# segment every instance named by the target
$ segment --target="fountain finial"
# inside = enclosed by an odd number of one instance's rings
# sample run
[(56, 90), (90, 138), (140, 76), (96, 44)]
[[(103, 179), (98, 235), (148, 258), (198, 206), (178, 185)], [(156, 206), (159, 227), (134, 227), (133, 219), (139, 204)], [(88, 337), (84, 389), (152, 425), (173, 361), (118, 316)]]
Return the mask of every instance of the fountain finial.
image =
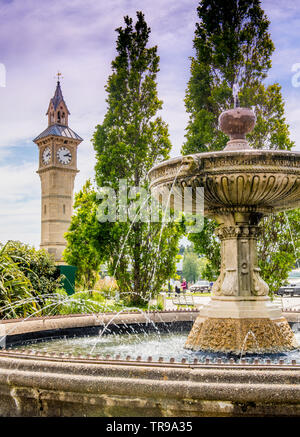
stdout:
[(240, 89), (238, 83), (234, 83), (232, 92), (234, 100), (234, 108), (225, 111), (220, 114), (219, 119), (219, 126), (220, 130), (230, 137), (224, 150), (230, 151), (231, 150), (247, 150), (251, 149), (246, 138), (246, 134), (252, 131), (255, 125), (256, 117), (253, 109), (239, 107), (238, 94)]

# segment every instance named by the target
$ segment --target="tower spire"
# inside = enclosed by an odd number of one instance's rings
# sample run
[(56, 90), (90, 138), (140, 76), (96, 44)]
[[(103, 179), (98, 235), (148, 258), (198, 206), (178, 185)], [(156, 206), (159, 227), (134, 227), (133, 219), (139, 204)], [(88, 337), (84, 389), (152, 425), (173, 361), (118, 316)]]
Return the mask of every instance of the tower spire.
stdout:
[(57, 78), (57, 83), (55, 92), (53, 97), (50, 101), (46, 115), (48, 115), (48, 126), (57, 124), (59, 125), (68, 126), (68, 116), (70, 113), (64, 100), (62, 92), (60, 82), (61, 77), (62, 79), (62, 75), (59, 71), (56, 76)]

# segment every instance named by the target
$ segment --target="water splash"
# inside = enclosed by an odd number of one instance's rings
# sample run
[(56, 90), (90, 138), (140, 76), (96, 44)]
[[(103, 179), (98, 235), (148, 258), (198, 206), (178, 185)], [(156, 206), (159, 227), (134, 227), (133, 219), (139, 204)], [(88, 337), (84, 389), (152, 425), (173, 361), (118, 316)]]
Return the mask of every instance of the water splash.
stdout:
[[(245, 350), (247, 341), (250, 336), (252, 336), (255, 341), (256, 345), (256, 351), (258, 352), (260, 348), (259, 349), (259, 345), (255, 335), (252, 330), (249, 330), (245, 336), (244, 340), (243, 341), (241, 350), (240, 359), (241, 361), (241, 359)], [(245, 352), (246, 354), (247, 352), (247, 351)]]
[[(93, 353), (95, 348), (99, 342), (101, 338), (108, 328), (109, 325), (121, 314), (128, 309), (125, 309), (127, 308), (121, 310), (112, 317), (109, 321), (99, 333), (99, 337), (97, 338), (95, 343), (92, 348), (90, 352), (91, 354)], [(161, 338), (160, 336), (160, 332), (153, 320), (147, 315), (145, 311), (144, 311), (139, 308), (131, 308), (131, 310), (134, 310), (139, 312), (144, 315), (146, 320), (151, 323), (156, 331), (157, 334), (159, 339)], [(125, 324), (123, 323), (123, 325), (127, 325)]]

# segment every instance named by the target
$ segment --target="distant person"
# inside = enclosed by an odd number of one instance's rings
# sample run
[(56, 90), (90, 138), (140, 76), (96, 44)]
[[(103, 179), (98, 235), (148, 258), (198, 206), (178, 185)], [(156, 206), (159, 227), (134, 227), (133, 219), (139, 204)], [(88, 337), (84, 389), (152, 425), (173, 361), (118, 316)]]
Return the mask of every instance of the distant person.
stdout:
[(187, 289), (187, 283), (185, 279), (183, 277), (183, 280), (181, 284), (181, 286), (183, 293), (185, 293)]
[(179, 281), (177, 281), (179, 280), (175, 281), (175, 293), (180, 294), (180, 289), (181, 285)]

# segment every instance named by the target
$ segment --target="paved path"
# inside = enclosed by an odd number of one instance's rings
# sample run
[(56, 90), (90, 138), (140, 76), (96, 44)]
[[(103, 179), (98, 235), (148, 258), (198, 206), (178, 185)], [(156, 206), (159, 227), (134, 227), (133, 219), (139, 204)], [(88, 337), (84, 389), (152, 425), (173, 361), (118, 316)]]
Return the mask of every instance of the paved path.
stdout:
[[(283, 310), (292, 309), (296, 309), (300, 311), (300, 296), (294, 297), (290, 297), (284, 296), (286, 297), (275, 297), (275, 302), (280, 303), (282, 307)], [(197, 307), (199, 307), (205, 305), (209, 302), (210, 298), (209, 296), (194, 296), (194, 302)], [(177, 305), (173, 304), (172, 299), (166, 299), (166, 310), (177, 310)]]
[[(193, 298), (195, 305), (195, 306), (199, 307), (205, 305), (209, 302), (210, 298), (209, 296), (202, 296), (204, 297), (198, 296), (194, 296)], [(172, 299), (166, 299), (166, 310), (175, 310), (177, 309), (177, 305), (173, 304)], [(300, 304), (300, 301), (299, 302)]]
[(284, 297), (276, 298), (276, 300), (280, 301), (281, 299), (282, 308), (283, 310), (290, 309), (296, 309), (300, 311), (300, 296), (296, 296), (298, 297)]

